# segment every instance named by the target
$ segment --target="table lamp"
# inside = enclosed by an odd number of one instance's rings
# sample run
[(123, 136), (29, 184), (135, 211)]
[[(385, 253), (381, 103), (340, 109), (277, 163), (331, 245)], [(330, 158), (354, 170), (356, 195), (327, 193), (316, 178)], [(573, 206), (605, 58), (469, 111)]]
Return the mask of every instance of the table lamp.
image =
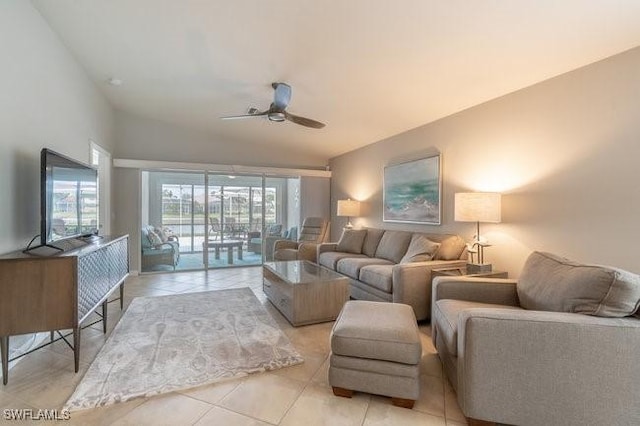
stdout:
[[(471, 263), (467, 263), (467, 273), (471, 274), (478, 273), (491, 272), (492, 265), (484, 262), (484, 248), (490, 246), (485, 238), (481, 237), (480, 232), (480, 222), (495, 223), (501, 222), (501, 194), (497, 193), (476, 192), (472, 193), (455, 193), (455, 215), (454, 220), (460, 222), (476, 222), (477, 229), (470, 251), (472, 255)], [(473, 254), (477, 245), (478, 263), (473, 263)]]
[(347, 229), (352, 229), (353, 227), (350, 221), (351, 217), (360, 216), (360, 202), (355, 200), (348, 199), (346, 200), (337, 200), (337, 216), (347, 217), (347, 223), (344, 228)]

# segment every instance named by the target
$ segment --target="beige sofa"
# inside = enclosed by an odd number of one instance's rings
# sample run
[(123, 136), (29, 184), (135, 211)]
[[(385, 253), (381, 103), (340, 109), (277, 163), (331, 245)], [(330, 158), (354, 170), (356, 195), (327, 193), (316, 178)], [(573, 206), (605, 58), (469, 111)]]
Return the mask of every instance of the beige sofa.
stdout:
[(412, 306), (418, 320), (429, 319), (431, 312), (431, 270), (435, 268), (454, 267), (465, 267), (467, 258), (466, 242), (458, 235), (417, 233), (369, 228), (359, 230), (345, 230), (339, 243), (326, 243), (318, 246), (318, 263), (351, 278), (350, 290), (352, 298), (362, 300), (402, 303)]
[(614, 268), (580, 264), (546, 253), (534, 252), (528, 259), (518, 280), (453, 277), (436, 277), (433, 287), (432, 337), (450, 382), (456, 390), (459, 405), (467, 418), (517, 425), (640, 425), (640, 321), (638, 310), (640, 303), (640, 276)]

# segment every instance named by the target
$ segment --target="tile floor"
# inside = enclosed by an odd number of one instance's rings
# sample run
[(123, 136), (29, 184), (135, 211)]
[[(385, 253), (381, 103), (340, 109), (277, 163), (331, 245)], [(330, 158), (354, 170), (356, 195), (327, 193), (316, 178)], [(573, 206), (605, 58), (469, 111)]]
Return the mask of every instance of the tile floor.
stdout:
[[(412, 410), (394, 407), (387, 398), (358, 393), (351, 399), (334, 397), (327, 381), (330, 330), (333, 322), (293, 328), (267, 300), (261, 288), (261, 267), (253, 267), (209, 271), (151, 275), (129, 278), (125, 285), (125, 310), (133, 297), (193, 292), (247, 286), (251, 288), (306, 360), (301, 365), (146, 399), (138, 399), (108, 407), (71, 413), (71, 419), (60, 423), (68, 425), (303, 425), (361, 425), (365, 426), (390, 425), (463, 425), (466, 421), (457, 404), (455, 394), (443, 374), (442, 366), (431, 342), (429, 325), (420, 326), (423, 348), (421, 367), (421, 395)], [(27, 356), (10, 371), (8, 386), (0, 387), (0, 424), (4, 421), (1, 415), (4, 408), (60, 408), (73, 391), (91, 362), (106, 340), (99, 323), (83, 330), (80, 373), (74, 374), (72, 351), (61, 341)], [(111, 303), (108, 324), (109, 333), (121, 316), (118, 303)]]

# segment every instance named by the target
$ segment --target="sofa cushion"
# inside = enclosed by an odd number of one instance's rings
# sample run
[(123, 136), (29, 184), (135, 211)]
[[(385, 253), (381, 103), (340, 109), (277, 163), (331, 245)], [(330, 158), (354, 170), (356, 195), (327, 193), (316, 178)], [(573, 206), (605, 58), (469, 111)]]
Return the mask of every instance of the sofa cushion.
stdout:
[(336, 270), (338, 261), (345, 258), (363, 258), (367, 257), (361, 254), (346, 253), (342, 252), (328, 251), (320, 254), (318, 261), (319, 264), (333, 270)]
[(362, 267), (369, 265), (393, 265), (392, 262), (385, 259), (363, 257), (359, 258), (351, 257), (340, 259), (337, 263), (336, 271), (343, 274), (355, 279), (359, 278), (360, 271)]
[(363, 243), (367, 233), (367, 230), (344, 229), (341, 238), (337, 244), (336, 251), (358, 254), (362, 254), (362, 249)]
[(455, 260), (459, 259), (463, 252), (466, 246), (466, 241), (459, 236), (454, 235), (450, 237), (443, 240), (438, 250), (434, 256), (434, 260)]
[(577, 313), (605, 317), (623, 317), (632, 315), (638, 308), (640, 301), (640, 276), (630, 272), (610, 267), (580, 264), (549, 253), (535, 252), (528, 257), (517, 285), (517, 291), (521, 306), (526, 309)]
[(402, 231), (391, 231), (387, 230), (382, 237), (376, 250), (375, 257), (389, 260), (398, 264), (407, 251), (412, 235), (410, 232)]
[(158, 227), (154, 227), (153, 231), (158, 235), (163, 243), (168, 241), (168, 234), (162, 228)]
[(432, 241), (422, 234), (413, 234), (412, 238), (406, 253), (401, 260), (400, 263), (420, 262), (432, 260), (433, 256), (439, 248), (441, 244)]
[(371, 265), (363, 266), (360, 271), (359, 280), (371, 286), (387, 293), (392, 293), (393, 270), (394, 264), (389, 265)]
[(432, 318), (437, 331), (445, 344), (448, 351), (452, 356), (457, 356), (458, 326), (458, 318), (461, 311), (476, 308), (486, 308), (509, 309), (521, 310), (521, 308), (517, 307), (503, 305), (482, 303), (466, 301), (446, 299), (436, 301), (434, 305), (434, 310)]
[(151, 239), (150, 241), (149, 234), (149, 228), (147, 227), (142, 227), (141, 234), (141, 248), (144, 249), (152, 248)]
[[(334, 354), (345, 356), (369, 359), (383, 360), (412, 365), (419, 364), (422, 352), (419, 332), (413, 309), (408, 305), (392, 303), (363, 301), (347, 301), (334, 325), (331, 335), (331, 349)], [(376, 320), (373, 327), (372, 320)]]
[(149, 240), (153, 246), (160, 245), (164, 242), (162, 240), (161, 238), (155, 231), (149, 230), (148, 232), (148, 236)]
[(385, 231), (382, 229), (370, 228), (366, 228), (367, 232), (364, 240), (362, 249), (362, 253), (370, 257), (375, 257), (375, 254), (380, 241)]

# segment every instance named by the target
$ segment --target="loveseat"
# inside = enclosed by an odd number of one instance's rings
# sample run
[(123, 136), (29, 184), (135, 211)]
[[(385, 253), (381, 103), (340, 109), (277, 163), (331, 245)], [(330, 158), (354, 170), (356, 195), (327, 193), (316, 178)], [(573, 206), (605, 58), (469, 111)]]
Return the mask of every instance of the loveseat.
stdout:
[(467, 261), (466, 243), (460, 236), (448, 234), (432, 234), (371, 228), (355, 230), (345, 229), (339, 243), (327, 243), (319, 245), (317, 251), (318, 263), (350, 278), (350, 292), (352, 298), (363, 300), (402, 303), (412, 306), (418, 320), (428, 319), (431, 315), (431, 270), (446, 267), (456, 268), (465, 266)]
[(141, 232), (142, 270), (148, 271), (159, 265), (166, 265), (171, 267), (175, 270), (178, 263), (180, 254), (179, 247), (179, 240), (177, 236), (173, 235), (169, 235), (163, 230), (150, 225), (142, 226)]
[(580, 264), (548, 253), (534, 252), (529, 257), (518, 280), (459, 277), (436, 277), (433, 286), (433, 300), (432, 337), (448, 378), (456, 392), (460, 408), (468, 418), (491, 422), (522, 425), (640, 425), (640, 314), (640, 276), (612, 267)]

